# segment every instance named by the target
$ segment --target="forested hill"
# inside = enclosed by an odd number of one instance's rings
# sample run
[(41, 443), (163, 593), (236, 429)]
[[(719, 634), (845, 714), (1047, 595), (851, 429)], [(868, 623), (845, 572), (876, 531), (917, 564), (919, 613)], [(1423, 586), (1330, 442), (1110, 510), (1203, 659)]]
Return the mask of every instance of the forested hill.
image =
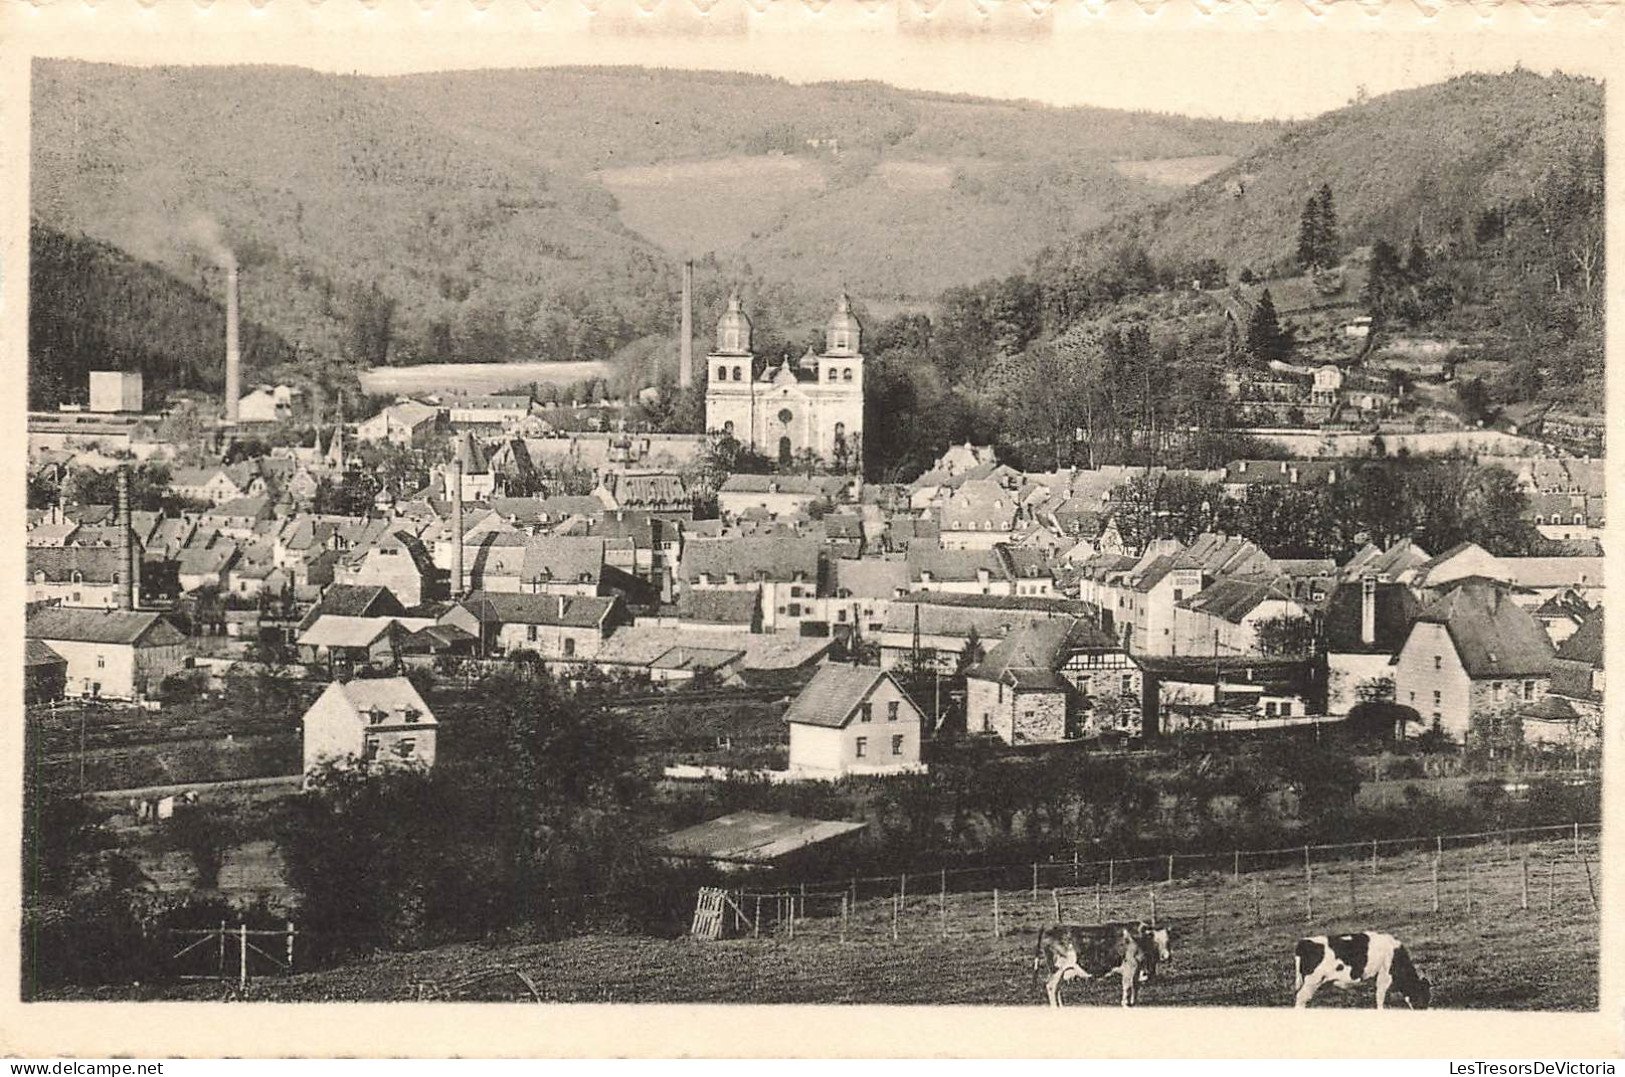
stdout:
[(1602, 84), (1588, 79), (1517, 71), (1501, 74), (1476, 74), (1360, 102), (1285, 129), (1279, 137), (1164, 204), (1133, 213), (1056, 245), (1041, 258), (1041, 274), (1060, 284), (1061, 277), (1089, 278), (1113, 262), (1124, 248), (1138, 248), (1155, 264), (1184, 265), (1212, 258), (1234, 274), (1245, 268), (1262, 278), (1297, 271), (1293, 263), (1300, 216), (1306, 195), (1327, 184), (1336, 194), (1338, 223), (1345, 249), (1384, 239), (1403, 244), (1415, 229), (1431, 239), (1470, 232), (1477, 213), (1541, 196), (1549, 180), (1573, 161), (1601, 151), (1603, 97)]
[(836, 287), (894, 307), (929, 303), (945, 287), (1016, 269), (1055, 237), (1167, 197), (1270, 136), (1271, 126), (923, 95), (872, 84), (796, 86), (769, 78), (629, 69), (474, 72), (391, 78), (341, 76), (287, 68), (141, 68), (40, 60), (33, 71), (32, 210), (40, 226), (110, 246), (185, 283), (218, 290), (209, 249), (215, 237), (229, 243), (243, 265), (244, 312), (290, 343), (357, 362), (603, 358), (629, 341), (674, 327), (681, 257), (699, 257), (700, 300), (715, 306), (730, 282), (743, 282), (763, 326), (790, 330), (822, 316)]

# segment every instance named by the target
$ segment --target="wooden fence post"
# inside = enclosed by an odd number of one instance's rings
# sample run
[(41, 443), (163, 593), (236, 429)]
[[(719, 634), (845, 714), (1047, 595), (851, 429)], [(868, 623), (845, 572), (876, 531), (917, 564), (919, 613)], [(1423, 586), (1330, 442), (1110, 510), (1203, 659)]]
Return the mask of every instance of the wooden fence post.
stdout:
[(1356, 881), (1357, 869), (1351, 867), (1348, 874), (1349, 907), (1351, 916), (1358, 916), (1358, 906), (1356, 886)]
[(1154, 885), (1150, 889), (1150, 921), (1153, 927), (1156, 925), (1158, 918), (1158, 907), (1157, 892)]
[(906, 872), (900, 875), (899, 880), (899, 901), (906, 901), (906, 889), (907, 877)]
[(1054, 917), (1054, 921), (1059, 924), (1062, 920), (1060, 902), (1058, 889), (1052, 889), (1052, 898)]
[(999, 892), (996, 887), (993, 891), (993, 934), (995, 938), (1000, 937), (1000, 917)]
[(225, 979), (226, 943), (226, 920), (221, 920), (219, 924), (218, 967), (218, 975), (221, 979)]
[(1167, 861), (1167, 881), (1172, 882), (1174, 878), (1174, 862), (1175, 858), (1173, 854), (1169, 854)]
[(1580, 825), (1577, 820), (1573, 825), (1573, 841), (1574, 853), (1576, 857), (1580, 857)]
[(1073, 862), (1073, 885), (1075, 889), (1081, 883), (1080, 866), (1080, 858), (1078, 848), (1074, 845)]
[(1377, 874), (1378, 866), (1378, 841), (1373, 838), (1371, 853), (1371, 872), (1374, 877)]
[(1037, 861), (1032, 864), (1032, 882), (1031, 887), (1033, 900), (1037, 900), (1038, 894), (1039, 868)]
[(806, 896), (806, 884), (802, 883), (799, 887), (799, 917), (806, 918), (805, 900)]
[(1306, 847), (1305, 874), (1305, 889), (1304, 893), (1306, 922), (1313, 922), (1313, 886), (1312, 867), (1307, 858), (1307, 849)]
[(1096, 877), (1094, 888), (1095, 896), (1095, 919), (1096, 923), (1100, 923), (1103, 919), (1102, 890), (1100, 880)]
[(1255, 926), (1262, 926), (1261, 888), (1262, 889), (1260, 880), (1255, 877), (1252, 880), (1253, 908), (1253, 917)]
[(1432, 910), (1436, 915), (1440, 910), (1440, 853), (1436, 851), (1431, 870), (1432, 880)]
[(294, 972), (295, 958), (295, 926), (293, 921), (287, 921), (287, 937), (286, 956), (289, 973)]
[(1594, 911), (1597, 911), (1598, 905), (1592, 876), (1590, 870), (1588, 857), (1582, 857), (1581, 861), (1585, 871), (1589, 897)]
[(942, 868), (940, 878), (939, 904), (940, 932), (943, 939), (947, 938), (946, 880), (946, 871)]
[(788, 922), (788, 939), (793, 942), (795, 935), (795, 900), (793, 896), (787, 896), (786, 900), (789, 906), (790, 914)]
[(248, 947), (246, 922), (241, 922), (239, 930), (239, 956), (240, 960), (239, 977), (239, 987), (241, 991), (246, 991), (247, 973), (247, 959)]
[(899, 935), (899, 911), (901, 903), (901, 893), (894, 895), (893, 902), (892, 932), (893, 942), (898, 941)]
[(844, 944), (847, 939), (847, 930), (849, 911), (849, 895), (843, 892), (842, 896), (840, 930), (840, 941)]
[(1233, 852), (1233, 880), (1239, 881), (1240, 873), (1240, 853), (1238, 849)]
[(1529, 878), (1527, 848), (1521, 854), (1521, 878), (1520, 909), (1526, 912), (1529, 908)]
[(1109, 860), (1108, 875), (1108, 888), (1114, 888), (1115, 882), (1115, 858)]
[(1555, 910), (1555, 879), (1558, 863), (1560, 862), (1558, 858), (1554, 858), (1549, 868), (1548, 877), (1548, 910)]
[(755, 938), (759, 937), (761, 916), (761, 897), (759, 894), (755, 900), (754, 921), (753, 926), (752, 937)]

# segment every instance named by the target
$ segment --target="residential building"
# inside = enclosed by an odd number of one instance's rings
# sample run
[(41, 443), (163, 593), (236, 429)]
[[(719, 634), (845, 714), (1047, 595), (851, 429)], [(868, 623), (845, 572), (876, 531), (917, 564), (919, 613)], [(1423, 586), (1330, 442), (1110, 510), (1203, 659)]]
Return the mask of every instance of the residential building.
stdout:
[(367, 442), (385, 442), (403, 446), (420, 447), (428, 444), (437, 432), (440, 413), (437, 408), (412, 400), (406, 400), (390, 405), (371, 418), (360, 423), (356, 429), (356, 439)]
[(924, 715), (891, 674), (875, 668), (831, 664), (821, 667), (792, 703), (783, 720), (790, 727), (789, 770), (795, 776), (833, 779), (855, 774), (899, 774), (920, 769)]
[(327, 764), (339, 767), (359, 766), (373, 772), (396, 768), (430, 768), (435, 762), (438, 722), (429, 707), (407, 677), (353, 679), (329, 684), (302, 717), (303, 767), (306, 775)]
[(501, 653), (532, 652), (545, 661), (584, 661), (593, 659), (617, 626), (628, 622), (621, 601), (614, 597), (473, 592), (440, 617), (440, 624), (453, 624), (481, 639), (483, 651)]
[(1423, 607), (1409, 588), (1397, 583), (1381, 583), (1372, 577), (1344, 582), (1334, 590), (1323, 624), (1327, 670), (1327, 714), (1344, 716), (1357, 704), (1366, 700), (1394, 699), (1394, 674), (1391, 659), (1402, 647)]
[(166, 677), (190, 664), (190, 652), (185, 635), (158, 613), (114, 610), (99, 610), (41, 607), (28, 614), (24, 637), (44, 644), (66, 661), (64, 694), (121, 699), (144, 698), (155, 692)]
[(1062, 617), (1028, 623), (1015, 629), (966, 673), (966, 710), (968, 731), (991, 734), (1011, 745), (1052, 743), (1112, 730), (1127, 730), (1139, 725), (1141, 680), (1139, 668), (1118, 643), (1085, 618)]
[(826, 612), (816, 600), (825, 593), (823, 548), (816, 538), (777, 536), (743, 536), (690, 540), (683, 545), (682, 574), (686, 587), (694, 589), (712, 588), (756, 591), (761, 595), (762, 621), (764, 631), (800, 631), (802, 625), (823, 626)]

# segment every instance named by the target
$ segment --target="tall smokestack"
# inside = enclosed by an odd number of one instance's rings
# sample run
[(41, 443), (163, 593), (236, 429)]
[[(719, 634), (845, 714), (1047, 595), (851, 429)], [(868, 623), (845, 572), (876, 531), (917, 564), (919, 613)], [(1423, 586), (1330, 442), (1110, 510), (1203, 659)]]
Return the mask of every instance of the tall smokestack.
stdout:
[(453, 547), (451, 574), (451, 598), (456, 599), (462, 596), (464, 588), (463, 541), (464, 531), (462, 481), (462, 461), (458, 459), (452, 462), (451, 482)]
[(693, 262), (689, 260), (684, 262), (683, 273), (683, 288), (680, 339), (679, 387), (685, 389), (690, 388), (693, 382), (692, 359), (692, 296)]
[(117, 473), (117, 510), (119, 566), (118, 573), (117, 608), (126, 611), (134, 610), (134, 588), (132, 522), (130, 511), (128, 474), (126, 468), (121, 466)]
[(1376, 580), (1371, 577), (1364, 577), (1361, 582), (1361, 642), (1369, 647), (1375, 643), (1375, 608)]
[(226, 327), (225, 422), (234, 426), (238, 421), (239, 400), (241, 395), (240, 383), (239, 306), (238, 269), (234, 260), (227, 265)]

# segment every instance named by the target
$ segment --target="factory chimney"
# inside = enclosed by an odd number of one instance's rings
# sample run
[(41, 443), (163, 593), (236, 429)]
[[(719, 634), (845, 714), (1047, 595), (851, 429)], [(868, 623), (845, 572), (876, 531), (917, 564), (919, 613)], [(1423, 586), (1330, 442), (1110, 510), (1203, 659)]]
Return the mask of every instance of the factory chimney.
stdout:
[(679, 387), (683, 389), (690, 388), (693, 384), (692, 355), (692, 294), (693, 266), (692, 259), (684, 262), (682, 283), (683, 287), (680, 339), (679, 376)]
[(452, 535), (451, 597), (454, 601), (463, 595), (464, 585), (463, 543), (464, 529), (462, 481), (463, 466), (460, 457), (452, 462), (451, 478), (452, 520)]
[(238, 270), (234, 260), (227, 265), (226, 316), (225, 420), (228, 425), (236, 425), (241, 392), (240, 383), (239, 306)]
[(117, 608), (124, 611), (134, 610), (134, 586), (132, 524), (129, 499), (129, 485), (127, 468), (121, 466), (117, 473), (117, 513), (119, 564), (118, 575)]
[(1367, 646), (1375, 645), (1376, 599), (1376, 580), (1372, 577), (1364, 577), (1361, 582), (1361, 642)]

